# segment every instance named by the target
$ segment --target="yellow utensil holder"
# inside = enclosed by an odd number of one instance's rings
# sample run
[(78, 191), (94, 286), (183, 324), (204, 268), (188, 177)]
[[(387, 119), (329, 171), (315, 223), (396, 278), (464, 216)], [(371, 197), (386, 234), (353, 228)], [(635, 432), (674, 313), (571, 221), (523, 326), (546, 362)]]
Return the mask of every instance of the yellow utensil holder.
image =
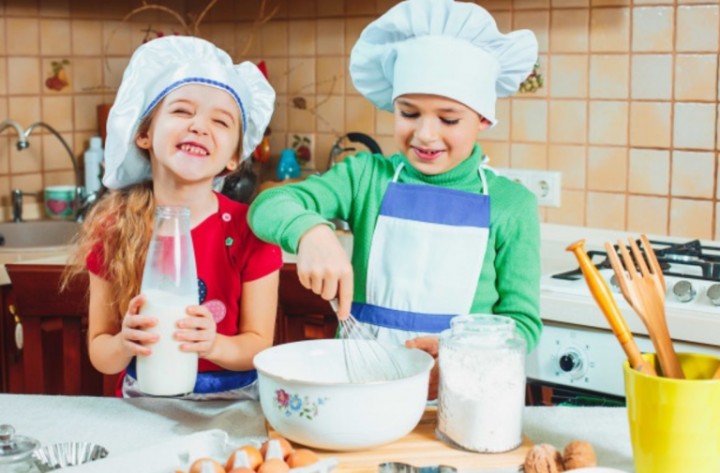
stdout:
[[(628, 416), (636, 473), (720, 473), (720, 380), (711, 378), (720, 364), (720, 358), (708, 355), (679, 353), (678, 357), (686, 378), (682, 380), (647, 375), (632, 369), (627, 362), (623, 365)], [(644, 354), (643, 357), (660, 371), (654, 354)]]

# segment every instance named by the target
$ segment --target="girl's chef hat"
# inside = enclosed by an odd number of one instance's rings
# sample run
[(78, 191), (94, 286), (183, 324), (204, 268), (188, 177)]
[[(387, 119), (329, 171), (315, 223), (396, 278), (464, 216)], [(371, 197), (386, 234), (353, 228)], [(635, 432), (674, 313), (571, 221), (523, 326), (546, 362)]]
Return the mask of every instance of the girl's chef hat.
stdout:
[(398, 4), (365, 28), (351, 53), (349, 70), (355, 87), (379, 108), (392, 112), (394, 100), (400, 95), (412, 93), (440, 95), (463, 103), (495, 125), (495, 98), (512, 95), (530, 74), (537, 59), (538, 44), (534, 34), (528, 30), (520, 30), (505, 34), (500, 33), (492, 16), (484, 9), (476, 4), (446, 0), (408, 0)]
[(235, 65), (229, 55), (209, 42), (195, 37), (167, 36), (146, 42), (134, 52), (126, 69), (114, 103), (108, 116), (105, 152), (105, 174), (102, 182), (110, 189), (115, 189), (151, 179), (151, 168), (148, 159), (136, 146), (135, 138), (139, 124), (147, 115), (167, 94), (184, 85), (191, 84), (201, 84), (222, 89), (232, 96), (240, 110), (243, 134), (242, 143), (242, 159), (247, 158), (261, 141), (272, 114), (274, 106), (275, 92), (258, 68), (251, 61)]

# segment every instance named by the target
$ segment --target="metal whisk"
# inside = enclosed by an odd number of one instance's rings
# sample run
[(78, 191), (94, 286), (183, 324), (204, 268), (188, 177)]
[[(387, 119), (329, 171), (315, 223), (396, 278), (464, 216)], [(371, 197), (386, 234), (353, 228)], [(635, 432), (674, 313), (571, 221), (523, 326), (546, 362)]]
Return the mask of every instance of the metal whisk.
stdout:
[[(401, 379), (405, 375), (400, 363), (388, 347), (379, 342), (371, 330), (358, 321), (351, 314), (347, 319), (339, 321), (339, 338), (343, 340), (343, 351), (345, 366), (351, 383), (363, 383)], [(332, 308), (337, 312), (338, 305), (336, 300), (331, 300)]]

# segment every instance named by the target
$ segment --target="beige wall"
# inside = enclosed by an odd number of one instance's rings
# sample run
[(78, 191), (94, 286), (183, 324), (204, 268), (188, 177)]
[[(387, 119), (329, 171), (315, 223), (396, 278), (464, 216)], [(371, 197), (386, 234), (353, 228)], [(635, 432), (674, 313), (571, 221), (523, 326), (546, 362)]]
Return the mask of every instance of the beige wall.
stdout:
[[(546, 86), (537, 93), (519, 95), (498, 103), (500, 125), (478, 137), (495, 166), (559, 170), (563, 173), (562, 208), (540, 210), (543, 220), (549, 222), (704, 238), (720, 238), (718, 171), (718, 67), (720, 4), (709, 0), (491, 0), (478, 2), (493, 12), (502, 31), (530, 27), (538, 36)], [(391, 114), (376, 110), (354, 90), (346, 74), (348, 53), (363, 26), (396, 2), (389, 0), (274, 0), (281, 7), (270, 22), (254, 26), (259, 0), (220, 0), (201, 27), (201, 34), (227, 50), (237, 60), (266, 60), (271, 81), (279, 95), (273, 122), (272, 147), (275, 157), (293, 133), (312, 133), (316, 142), (316, 167), (324, 170), (332, 143), (347, 130), (373, 134), (386, 152), (394, 151)], [(179, 29), (169, 16), (159, 14), (134, 17), (130, 23), (120, 21), (138, 2), (97, 2), (93, 0), (0, 0), (0, 118), (13, 117), (25, 126), (41, 118), (60, 130), (80, 157), (90, 135), (97, 134), (96, 105), (111, 100), (131, 51), (140, 44), (146, 26), (167, 32)], [(70, 163), (52, 136), (40, 133), (33, 137), (30, 150), (16, 152), (11, 130), (0, 134), (0, 197), (4, 206), (11, 188), (39, 191), (44, 185), (72, 182)], [(57, 93), (43, 86), (53, 60), (69, 58), (70, 88)], [(199, 12), (206, 2), (197, 0), (163, 2), (189, 14)], [(266, 180), (273, 177), (272, 162), (259, 169)], [(305, 98), (307, 111), (292, 106), (296, 97)]]

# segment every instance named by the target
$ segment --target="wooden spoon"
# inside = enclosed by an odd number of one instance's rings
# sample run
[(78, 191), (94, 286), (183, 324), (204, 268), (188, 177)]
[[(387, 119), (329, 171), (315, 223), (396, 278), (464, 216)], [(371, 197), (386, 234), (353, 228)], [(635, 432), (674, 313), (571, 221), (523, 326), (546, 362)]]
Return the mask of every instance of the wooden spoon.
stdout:
[[(649, 242), (645, 235), (641, 235), (641, 239), (649, 265), (645, 261), (643, 254), (634, 239), (630, 238), (629, 241), (632, 257), (628, 251), (626, 245), (622, 241), (618, 242), (624, 265), (620, 263), (617, 253), (609, 242), (605, 244), (610, 263), (615, 273), (621, 290), (626, 299), (638, 315), (644, 324), (655, 348), (659, 362), (665, 376), (678, 379), (684, 379), (684, 375), (678, 359), (673, 347), (666, 321), (664, 308), (665, 288), (665, 282), (660, 266)], [(636, 264), (640, 271), (636, 270)]]
[(651, 363), (646, 362), (642, 356), (608, 286), (606, 282), (592, 263), (584, 247), (584, 239), (567, 246), (567, 250), (573, 252), (577, 259), (591, 293), (605, 316), (613, 332), (620, 343), (628, 359), (630, 366), (637, 370), (650, 375), (657, 375)]

